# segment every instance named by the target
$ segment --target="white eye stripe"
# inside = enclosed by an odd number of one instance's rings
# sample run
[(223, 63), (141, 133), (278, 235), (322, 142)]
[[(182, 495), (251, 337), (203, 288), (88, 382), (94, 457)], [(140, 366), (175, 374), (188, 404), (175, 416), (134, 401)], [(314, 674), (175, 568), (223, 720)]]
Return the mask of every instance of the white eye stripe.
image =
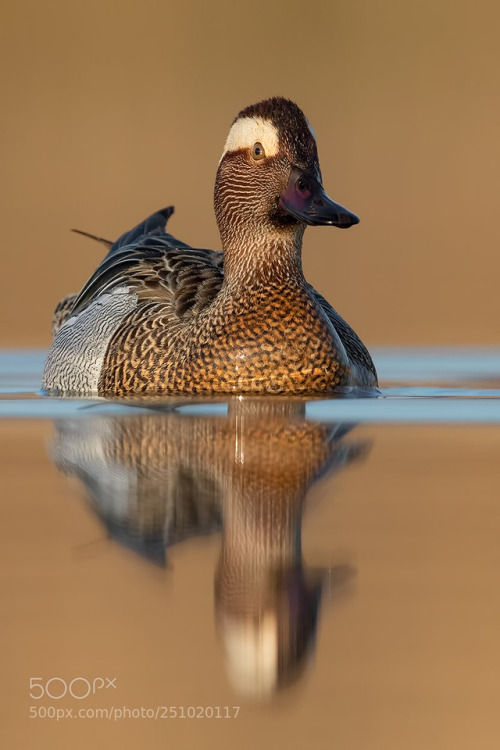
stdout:
[(232, 127), (227, 138), (221, 160), (226, 153), (235, 151), (247, 148), (251, 149), (256, 142), (260, 142), (264, 148), (266, 156), (273, 156), (277, 154), (279, 150), (279, 142), (278, 131), (270, 121), (254, 117), (245, 117), (237, 120)]
[(314, 140), (316, 141), (316, 136), (313, 128), (311, 124), (308, 120), (306, 120), (308, 128)]

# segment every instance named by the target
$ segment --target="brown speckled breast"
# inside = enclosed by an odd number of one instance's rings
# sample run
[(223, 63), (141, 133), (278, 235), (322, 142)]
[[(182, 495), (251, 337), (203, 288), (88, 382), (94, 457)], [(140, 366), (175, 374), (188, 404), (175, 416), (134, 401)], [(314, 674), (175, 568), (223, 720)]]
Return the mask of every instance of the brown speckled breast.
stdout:
[(248, 290), (235, 297), (222, 291), (215, 301), (197, 316), (185, 322), (172, 319), (169, 303), (150, 303), (141, 305), (125, 319), (110, 342), (105, 358), (99, 383), (99, 392), (120, 395), (136, 393), (206, 394), (243, 393), (322, 393), (341, 385), (352, 384), (352, 376), (345, 350), (336, 332), (315, 300), (304, 288), (292, 285)]

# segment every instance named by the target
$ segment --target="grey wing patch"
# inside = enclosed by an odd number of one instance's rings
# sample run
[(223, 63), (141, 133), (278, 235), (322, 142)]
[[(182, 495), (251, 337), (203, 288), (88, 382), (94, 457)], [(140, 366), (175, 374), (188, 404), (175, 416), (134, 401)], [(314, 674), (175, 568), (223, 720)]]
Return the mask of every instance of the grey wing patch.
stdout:
[(114, 333), (123, 320), (137, 306), (137, 297), (129, 292), (126, 287), (121, 287), (101, 296), (78, 315), (71, 314), (59, 330), (51, 345), (45, 364), (41, 387), (50, 392), (64, 393), (95, 394), (98, 390), (98, 383), (108, 345)]
[(376, 368), (368, 351), (359, 337), (355, 332), (336, 311), (321, 294), (316, 291), (311, 285), (308, 285), (310, 291), (315, 297), (324, 313), (325, 313), (337, 332), (349, 358), (353, 362), (360, 365), (372, 375), (376, 385), (377, 379)]

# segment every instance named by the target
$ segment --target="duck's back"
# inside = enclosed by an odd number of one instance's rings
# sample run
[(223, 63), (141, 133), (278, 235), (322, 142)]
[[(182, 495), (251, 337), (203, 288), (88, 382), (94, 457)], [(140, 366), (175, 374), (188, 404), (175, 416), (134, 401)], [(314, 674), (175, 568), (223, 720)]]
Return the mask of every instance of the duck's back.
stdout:
[(45, 364), (42, 387), (50, 392), (97, 393), (107, 351), (114, 334), (135, 311), (149, 305), (161, 306), (161, 317), (169, 319), (172, 325), (196, 314), (208, 304), (218, 292), (222, 283), (222, 253), (191, 248), (165, 231), (165, 224), (174, 209), (170, 207), (152, 215), (132, 230), (124, 234), (111, 246), (107, 255), (78, 295), (71, 295), (60, 302), (55, 311), (53, 325), (55, 335)]

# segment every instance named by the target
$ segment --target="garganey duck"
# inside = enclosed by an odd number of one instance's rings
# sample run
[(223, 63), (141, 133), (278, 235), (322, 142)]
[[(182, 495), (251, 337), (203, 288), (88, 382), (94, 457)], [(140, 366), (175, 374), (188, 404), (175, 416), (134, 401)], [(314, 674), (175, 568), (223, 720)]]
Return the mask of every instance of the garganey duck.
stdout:
[(359, 222), (358, 217), (329, 198), (323, 188), (314, 133), (298, 105), (277, 96), (241, 110), (230, 130), (216, 174), (214, 204), (223, 252), (192, 248), (164, 231), (172, 207), (156, 213), (118, 239), (79, 294), (67, 298), (58, 305), (54, 318), (54, 338), (45, 364), (43, 387), (50, 393), (118, 395), (263, 393), (286, 394), (309, 394), (331, 392), (338, 386), (377, 387), (377, 378), (372, 359), (358, 336), (320, 294), (304, 278), (301, 260), (302, 239), (306, 225), (327, 225), (346, 228)]

